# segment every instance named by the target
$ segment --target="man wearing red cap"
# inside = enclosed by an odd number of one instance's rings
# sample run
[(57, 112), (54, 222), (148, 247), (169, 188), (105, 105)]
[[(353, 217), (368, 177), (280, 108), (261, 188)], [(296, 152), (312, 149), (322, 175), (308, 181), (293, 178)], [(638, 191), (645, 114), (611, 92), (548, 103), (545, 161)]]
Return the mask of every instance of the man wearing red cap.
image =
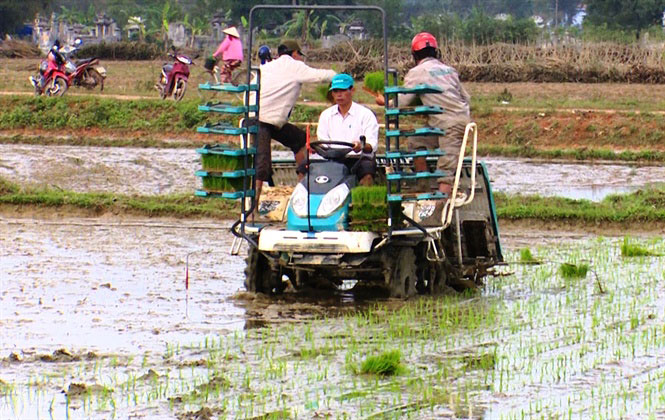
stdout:
[[(443, 93), (419, 94), (400, 94), (398, 98), (400, 106), (411, 104), (419, 97), (423, 104), (429, 106), (441, 106), (444, 110), (444, 114), (429, 115), (427, 125), (445, 130), (445, 135), (440, 137), (426, 136), (408, 138), (408, 145), (411, 150), (434, 149), (438, 148), (445, 151), (446, 155), (439, 158), (437, 165), (438, 170), (446, 172), (447, 176), (437, 179), (440, 192), (450, 195), (452, 190), (452, 185), (466, 125), (470, 122), (470, 96), (462, 86), (456, 70), (440, 61), (440, 51), (435, 37), (427, 32), (421, 32), (414, 37), (411, 44), (411, 51), (417, 65), (408, 71), (404, 80), (404, 87), (413, 87), (420, 84), (434, 85), (442, 89)], [(424, 172), (428, 170), (425, 158), (414, 158), (414, 164), (416, 172)], [(384, 98), (383, 94), (376, 94), (376, 103), (384, 106)]]

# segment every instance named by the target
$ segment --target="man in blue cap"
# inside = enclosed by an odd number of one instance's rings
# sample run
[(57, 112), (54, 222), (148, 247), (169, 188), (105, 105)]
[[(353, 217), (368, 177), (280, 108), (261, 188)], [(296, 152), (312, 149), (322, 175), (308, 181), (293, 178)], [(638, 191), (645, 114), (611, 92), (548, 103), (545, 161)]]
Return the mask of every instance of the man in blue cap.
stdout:
[[(351, 167), (357, 163), (356, 174), (361, 185), (372, 185), (377, 166), (375, 156), (377, 148), (379, 127), (375, 114), (368, 108), (353, 101), (354, 81), (350, 75), (342, 73), (335, 75), (332, 79), (330, 90), (335, 104), (322, 112), (319, 119), (317, 131), (317, 137), (319, 141), (342, 141), (353, 143), (353, 151), (347, 155), (347, 166)], [(363, 135), (366, 140), (364, 146), (359, 139)]]

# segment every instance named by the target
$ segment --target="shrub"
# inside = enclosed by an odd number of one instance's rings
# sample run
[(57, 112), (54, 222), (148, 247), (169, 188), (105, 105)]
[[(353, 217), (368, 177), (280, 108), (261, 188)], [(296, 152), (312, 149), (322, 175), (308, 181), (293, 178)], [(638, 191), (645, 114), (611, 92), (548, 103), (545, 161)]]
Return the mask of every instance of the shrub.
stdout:
[(76, 53), (76, 57), (97, 57), (102, 59), (121, 60), (153, 60), (163, 55), (159, 45), (142, 42), (134, 42), (122, 41), (122, 42), (90, 44), (82, 46)]

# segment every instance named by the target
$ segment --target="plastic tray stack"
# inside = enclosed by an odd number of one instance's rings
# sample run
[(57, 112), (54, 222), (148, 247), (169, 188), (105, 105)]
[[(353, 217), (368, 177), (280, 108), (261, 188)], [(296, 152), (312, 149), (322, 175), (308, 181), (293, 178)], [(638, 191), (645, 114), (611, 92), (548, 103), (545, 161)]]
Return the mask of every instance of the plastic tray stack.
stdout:
[[(255, 193), (252, 178), (255, 174), (253, 162), (256, 149), (250, 144), (250, 135), (258, 132), (258, 124), (246, 124), (240, 127), (236, 126), (224, 121), (213, 123), (208, 123), (197, 128), (197, 132), (215, 135), (241, 136), (240, 146), (227, 143), (212, 144), (196, 150), (201, 155), (202, 169), (195, 173), (202, 181), (202, 188), (196, 191), (195, 195), (205, 197), (219, 197), (229, 199), (240, 199), (246, 197), (254, 197)], [(205, 83), (199, 85), (199, 90), (204, 90), (239, 94), (244, 94), (244, 105), (236, 105), (227, 102), (215, 101), (208, 102), (198, 107), (199, 111), (211, 113), (244, 116), (246, 122), (250, 122), (250, 114), (258, 112), (258, 105), (249, 103), (250, 97), (249, 92), (257, 92), (258, 99), (258, 84), (242, 85)]]
[[(415, 94), (442, 93), (442, 89), (436, 86), (423, 84), (408, 88), (396, 85), (389, 85), (385, 87), (385, 93), (387, 97), (385, 110), (386, 120), (386, 154), (387, 166), (393, 167), (393, 172), (386, 174), (387, 190), (387, 202), (398, 202), (424, 200), (439, 200), (447, 198), (445, 194), (434, 192), (402, 192), (402, 185), (414, 183), (424, 179), (446, 177), (446, 172), (437, 171), (425, 172), (414, 172), (405, 170), (404, 161), (410, 161), (417, 156), (425, 158), (442, 156), (446, 153), (441, 150), (405, 151), (399, 148), (401, 138), (428, 136), (441, 136), (446, 134), (443, 130), (431, 127), (426, 127), (411, 129), (400, 129), (399, 121), (402, 116), (443, 114), (445, 109), (437, 106), (420, 106), (399, 108), (398, 94)], [(395, 73), (389, 80), (398, 80)], [(394, 226), (391, 219), (390, 226)], [(390, 104), (395, 104), (391, 109)]]

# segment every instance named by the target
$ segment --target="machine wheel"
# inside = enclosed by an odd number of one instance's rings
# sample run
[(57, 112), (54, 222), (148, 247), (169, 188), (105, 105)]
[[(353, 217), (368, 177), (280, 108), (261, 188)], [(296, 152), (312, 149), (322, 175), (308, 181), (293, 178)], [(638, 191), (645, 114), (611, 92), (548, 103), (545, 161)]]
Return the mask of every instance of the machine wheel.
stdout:
[(428, 293), (433, 294), (438, 280), (440, 270), (440, 264), (425, 260), (417, 263), (416, 271), (418, 280), (416, 287), (419, 294), (424, 294)]
[(98, 71), (93, 68), (86, 69), (86, 74), (84, 75), (84, 79), (86, 83), (85, 87), (89, 89), (94, 89), (98, 84), (100, 87), (100, 91), (103, 91), (104, 85), (104, 78)]
[(45, 90), (46, 96), (63, 96), (67, 89), (68, 88), (66, 80), (61, 77), (56, 77), (51, 86), (48, 86)]
[(177, 101), (181, 101), (184, 96), (186, 91), (187, 85), (187, 81), (186, 81), (182, 79), (178, 79), (175, 83), (174, 90), (174, 100)]
[(256, 247), (250, 247), (248, 255), (246, 258), (245, 277), (244, 283), (246, 290), (257, 293), (274, 294), (281, 294), (288, 284), (282, 281), (280, 273), (272, 270), (266, 257), (261, 254)]
[(417, 292), (416, 285), (418, 281), (418, 277), (416, 271), (416, 259), (414, 251), (410, 248), (400, 248), (397, 257), (391, 265), (389, 270), (387, 270), (386, 275), (390, 276), (388, 280), (390, 297), (405, 299), (415, 295)]

